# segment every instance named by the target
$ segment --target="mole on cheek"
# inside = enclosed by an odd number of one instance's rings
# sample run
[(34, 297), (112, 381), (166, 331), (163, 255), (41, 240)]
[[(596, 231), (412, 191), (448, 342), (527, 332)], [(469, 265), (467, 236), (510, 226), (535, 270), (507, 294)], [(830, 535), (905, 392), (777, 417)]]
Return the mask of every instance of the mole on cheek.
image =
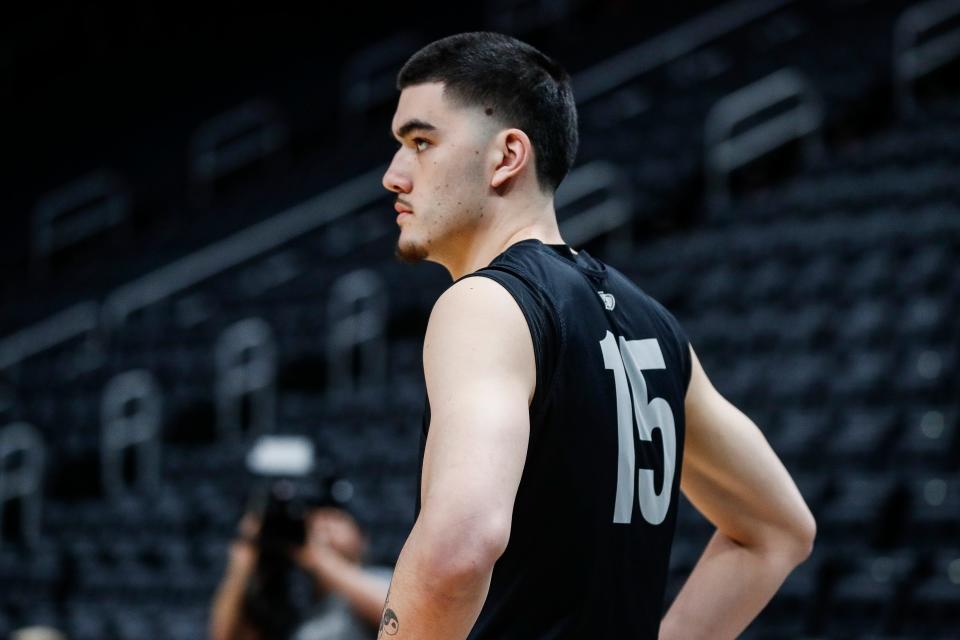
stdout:
[(494, 111), (492, 107), (487, 107), (485, 110), (485, 114), (489, 116), (493, 114), (493, 110)]

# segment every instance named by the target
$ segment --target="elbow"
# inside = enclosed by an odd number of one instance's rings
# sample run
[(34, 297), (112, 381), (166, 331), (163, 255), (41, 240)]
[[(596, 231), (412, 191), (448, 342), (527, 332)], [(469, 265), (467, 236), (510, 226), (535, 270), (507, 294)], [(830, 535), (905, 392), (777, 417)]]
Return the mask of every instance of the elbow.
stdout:
[(817, 532), (816, 519), (805, 505), (797, 514), (785, 532), (780, 547), (786, 551), (786, 555), (793, 567), (800, 565), (809, 558), (813, 551)]
[(478, 517), (462, 520), (458, 523), (431, 521), (425, 521), (421, 531), (420, 548), (421, 570), (425, 578), (438, 588), (452, 595), (471, 588), (479, 581), (488, 579), (495, 563), (503, 553), (509, 539), (509, 522), (499, 522), (495, 519)]
[(759, 537), (750, 542), (740, 541), (740, 543), (754, 548), (765, 555), (768, 559), (786, 570), (791, 571), (809, 558), (813, 551), (816, 537), (816, 522), (809, 510), (804, 508), (791, 515), (789, 520), (783, 521), (769, 528)]
[(803, 516), (798, 524), (795, 534), (796, 539), (797, 557), (797, 564), (804, 562), (812, 553), (814, 548), (817, 532), (817, 526), (815, 518), (809, 509), (805, 509)]

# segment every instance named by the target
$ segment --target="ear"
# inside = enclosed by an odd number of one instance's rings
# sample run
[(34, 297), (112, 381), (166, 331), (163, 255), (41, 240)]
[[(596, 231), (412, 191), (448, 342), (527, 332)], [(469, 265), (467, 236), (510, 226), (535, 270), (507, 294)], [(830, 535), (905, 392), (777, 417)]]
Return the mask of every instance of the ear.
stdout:
[(533, 163), (533, 151), (531, 142), (528, 136), (520, 129), (512, 128), (500, 132), (497, 136), (498, 161), (491, 179), (491, 187), (498, 189), (508, 182), (512, 180), (529, 164)]

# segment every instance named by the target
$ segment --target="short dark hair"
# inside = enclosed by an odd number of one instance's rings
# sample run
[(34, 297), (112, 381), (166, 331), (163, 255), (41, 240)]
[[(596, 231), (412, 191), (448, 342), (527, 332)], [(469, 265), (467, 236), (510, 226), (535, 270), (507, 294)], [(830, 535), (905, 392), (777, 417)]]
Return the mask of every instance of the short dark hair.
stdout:
[(398, 74), (397, 89), (430, 82), (444, 82), (444, 95), (461, 105), (477, 106), (485, 109), (505, 125), (523, 130), (530, 137), (534, 150), (538, 182), (544, 190), (555, 190), (573, 165), (578, 145), (577, 113), (569, 75), (559, 64), (532, 46), (507, 35), (487, 32), (472, 32), (454, 35), (432, 42), (414, 54), (404, 65)]

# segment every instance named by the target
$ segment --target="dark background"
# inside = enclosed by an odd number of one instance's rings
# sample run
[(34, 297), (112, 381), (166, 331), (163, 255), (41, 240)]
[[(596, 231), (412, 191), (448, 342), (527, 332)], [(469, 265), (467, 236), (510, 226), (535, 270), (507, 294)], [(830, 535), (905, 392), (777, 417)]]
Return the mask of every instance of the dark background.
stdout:
[[(117, 289), (261, 223), (270, 225), (301, 205), (385, 164), (395, 147), (388, 133), (394, 96), (351, 111), (344, 99), (360, 79), (350, 65), (384, 42), (395, 41), (401, 56), (383, 69), (387, 85), (403, 58), (434, 38), (465, 30), (505, 30), (539, 47), (569, 68), (580, 102), (581, 148), (575, 172), (602, 162), (617, 182), (557, 208), (561, 231), (578, 215), (601, 203), (628, 207), (628, 221), (577, 244), (626, 273), (678, 315), (716, 386), (756, 421), (787, 466), (819, 521), (817, 548), (744, 636), (754, 638), (837, 637), (953, 638), (960, 627), (960, 425), (957, 366), (960, 356), (960, 127), (956, 60), (908, 87), (917, 107), (906, 109), (895, 71), (895, 34), (912, 3), (888, 0), (633, 3), (624, 1), (548, 3), (489, 1), (482, 3), (353, 4), (308, 11), (290, 7), (178, 6), (167, 3), (37, 3), (6, 7), (0, 29), (3, 170), (0, 246), (0, 425), (29, 422), (42, 439), (46, 460), (38, 493), (5, 503), (0, 559), (0, 637), (28, 623), (51, 624), (74, 638), (194, 638), (203, 636), (209, 600), (223, 572), (227, 546), (253, 481), (243, 459), (256, 433), (251, 399), (239, 398), (242, 428), (236, 439), (221, 432), (216, 346), (235, 323), (257, 317), (267, 324), (275, 346), (271, 429), (313, 440), (322, 459), (354, 488), (350, 508), (371, 538), (370, 562), (392, 564), (412, 524), (418, 430), (424, 395), (420, 354), (426, 317), (450, 278), (438, 265), (400, 265), (391, 258), (396, 230), (388, 194), (151, 304), (115, 325), (98, 318), (89, 329), (37, 348), (44, 336), (68, 325), (50, 317), (77, 304), (101, 314)], [(786, 67), (798, 73), (823, 109), (814, 147), (791, 141), (728, 175), (730, 199), (719, 201), (709, 179), (705, 122), (719, 100)], [(161, 452), (160, 473), (152, 489), (133, 487), (142, 459), (127, 455), (124, 474), (132, 487), (116, 496), (102, 478), (102, 396), (115, 378), (131, 370), (148, 372), (164, 400), (155, 444)], [(37, 252), (35, 217), (50, 195), (96, 171), (109, 171), (128, 203), (123, 220), (47, 254)], [(263, 104), (286, 135), (278, 149), (205, 181), (190, 171), (196, 133), (238, 107)], [(372, 350), (336, 351), (338, 282), (359, 272), (371, 277), (386, 306), (375, 314)], [(667, 597), (678, 591), (711, 531), (708, 523), (683, 501)], [(654, 54), (664, 60), (595, 94), (584, 88), (616, 71), (614, 61)], [(743, 120), (734, 132), (750, 132), (796, 104), (788, 101)], [(43, 498), (40, 533), (20, 527), (36, 496)], [(346, 387), (334, 372), (336, 363), (356, 355)], [(30, 451), (9, 456), (0, 471), (9, 474), (30, 458)], [(959, 23), (953, 17), (924, 37), (950, 36)], [(674, 54), (672, 48), (713, 29), (717, 34)], [(718, 26), (749, 9), (757, 16), (729, 28)], [(387, 362), (381, 373), (362, 358), (371, 353)], [(541, 18), (503, 22), (510, 13)]]

